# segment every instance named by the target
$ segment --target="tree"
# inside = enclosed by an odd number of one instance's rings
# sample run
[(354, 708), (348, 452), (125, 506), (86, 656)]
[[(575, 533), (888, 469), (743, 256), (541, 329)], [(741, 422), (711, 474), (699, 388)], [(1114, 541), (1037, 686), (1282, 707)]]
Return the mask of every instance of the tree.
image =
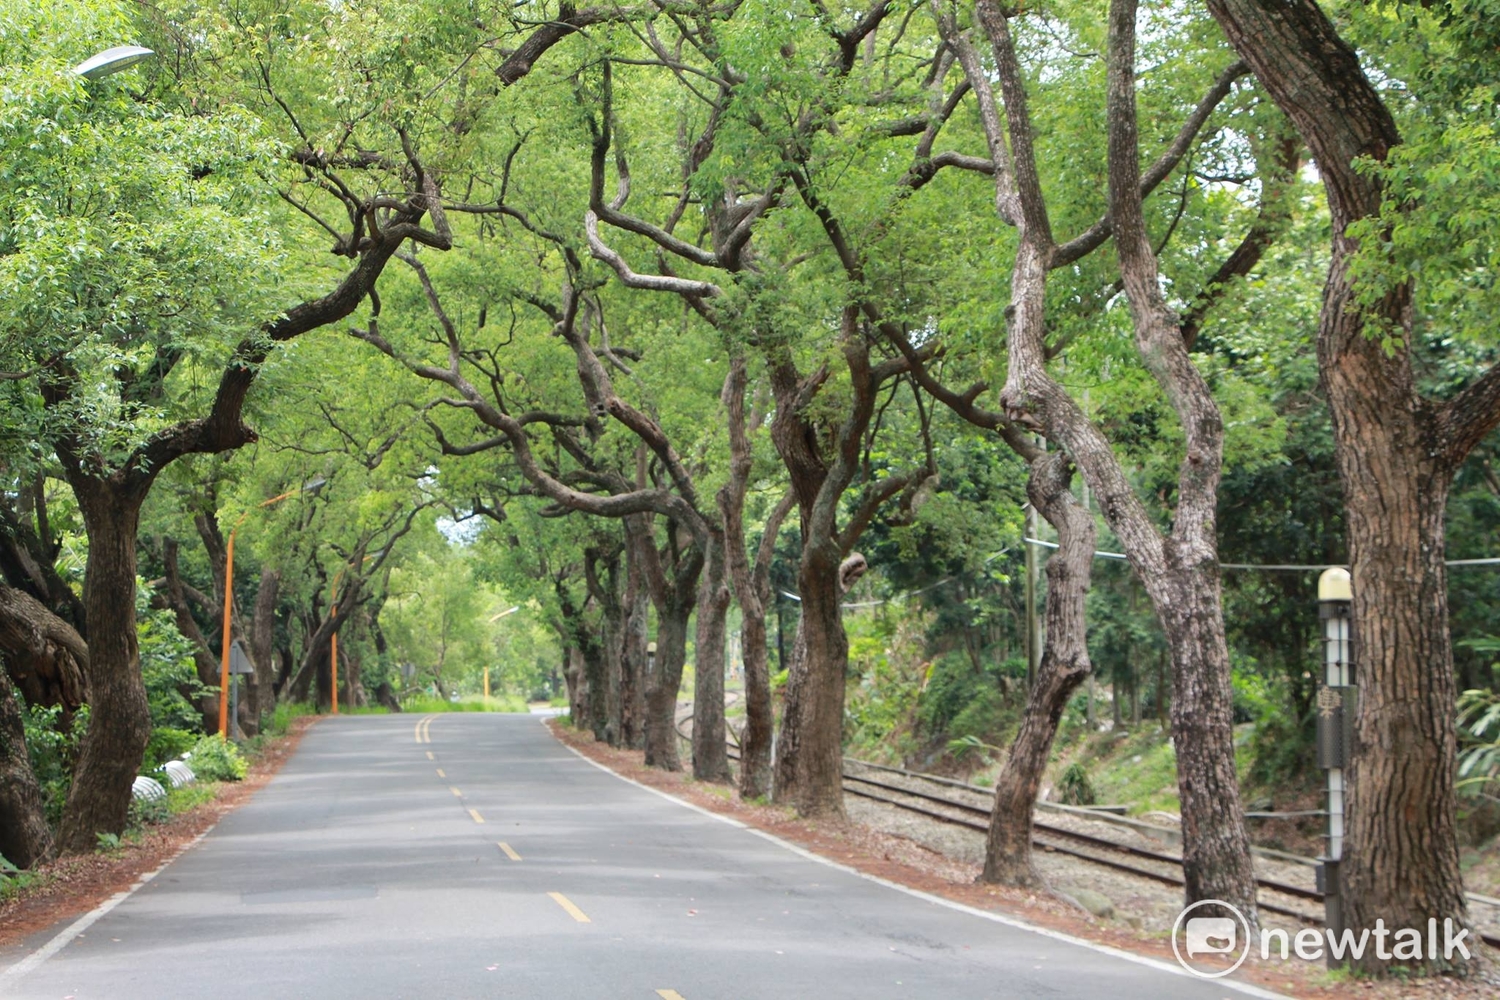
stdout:
[[(82, 10), (68, 32), (35, 32), (53, 48), (8, 53), (23, 69), (24, 111), (8, 120), (3, 141), (17, 184), (7, 188), (10, 252), (0, 279), (8, 302), (0, 325), (22, 337), (48, 424), (48, 440), (77, 499), (90, 542), (82, 605), (91, 630), (88, 682), (93, 709), (65, 811), (60, 841), (64, 851), (93, 850), (96, 832), (120, 832), (149, 726), (135, 637), (136, 534), (142, 505), (163, 468), (186, 455), (233, 450), (256, 437), (243, 418), (245, 396), (273, 346), (343, 317), (366, 295), (390, 255), (409, 238), (446, 246), (440, 207), (435, 233), (419, 225), (437, 191), (407, 143), (414, 194), (364, 211), (350, 188), (344, 188), (354, 218), (384, 223), (349, 243), (353, 266), (331, 292), (283, 309), (268, 278), (280, 252), (274, 228), (249, 205), (268, 194), (259, 172), (271, 164), (272, 148), (260, 123), (232, 105), (212, 115), (176, 113), (163, 100), (136, 101), (113, 79), (87, 85), (67, 72), (63, 53), (94, 34), (114, 34), (129, 22), (119, 7)], [(198, 399), (179, 372), (219, 364), (228, 358), (212, 400)], [(39, 145), (26, 138), (41, 131), (50, 139)]]
[[(1448, 620), (1444, 517), (1454, 476), (1465, 458), (1500, 422), (1500, 368), (1494, 365), (1442, 399), (1424, 393), (1416, 371), (1419, 296), (1441, 292), (1448, 236), (1422, 218), (1446, 206), (1420, 183), (1423, 162), (1451, 160), (1457, 152), (1423, 133), (1424, 143), (1409, 158), (1396, 151), (1403, 139), (1387, 103), (1360, 66), (1359, 57), (1314, 0), (1272, 5), (1256, 0), (1211, 0), (1209, 6), (1225, 33), (1296, 127), (1319, 165), (1333, 225), (1333, 251), (1318, 330), (1319, 370), (1333, 420), (1337, 462), (1343, 484), (1353, 593), (1353, 649), (1359, 695), (1354, 752), (1346, 775), (1348, 827), (1340, 873), (1344, 919), (1356, 932), (1383, 918), (1391, 926), (1425, 926), (1427, 919), (1466, 921), (1467, 911), (1457, 849), (1453, 654)], [(1415, 249), (1432, 255), (1438, 280), (1422, 287), (1405, 255)], [(1422, 965), (1467, 973), (1472, 966), (1458, 957), (1424, 959)], [(1431, 245), (1416, 248), (1392, 231), (1407, 225)], [(1448, 96), (1418, 69), (1412, 73), (1437, 102)], [(1369, 952), (1356, 965), (1383, 974), (1390, 966)], [(1466, 99), (1474, 56), (1457, 59)], [(1395, 258), (1393, 273), (1368, 264), (1387, 252)], [(1463, 117), (1452, 107), (1438, 133)], [(1459, 6), (1439, 5), (1449, 15), (1467, 17)], [(1493, 141), (1473, 152), (1493, 158)]]

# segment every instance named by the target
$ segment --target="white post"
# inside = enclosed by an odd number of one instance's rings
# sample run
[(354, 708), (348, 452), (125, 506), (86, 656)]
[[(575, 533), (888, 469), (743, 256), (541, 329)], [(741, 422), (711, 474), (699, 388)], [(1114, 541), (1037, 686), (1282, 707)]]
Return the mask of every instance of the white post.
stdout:
[[(1324, 570), (1318, 581), (1319, 616), (1323, 623), (1325, 678), (1317, 699), (1320, 761), (1327, 771), (1327, 818), (1326, 850), (1320, 860), (1319, 881), (1325, 900), (1325, 924), (1331, 933), (1338, 934), (1343, 930), (1340, 893), (1340, 863), (1345, 832), (1345, 795), (1344, 774), (1350, 750), (1343, 737), (1351, 729), (1344, 714), (1357, 710), (1350, 697), (1353, 679), (1350, 652), (1350, 617), (1352, 594), (1350, 575), (1347, 570), (1337, 567)], [(1335, 962), (1330, 952), (1330, 967)]]

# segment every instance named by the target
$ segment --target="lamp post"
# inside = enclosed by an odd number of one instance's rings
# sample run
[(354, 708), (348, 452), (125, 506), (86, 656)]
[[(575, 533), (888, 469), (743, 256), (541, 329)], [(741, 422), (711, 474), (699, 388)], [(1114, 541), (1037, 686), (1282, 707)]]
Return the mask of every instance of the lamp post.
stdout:
[(228, 701), (231, 667), (232, 615), (233, 599), (232, 582), (235, 540), (238, 529), (253, 510), (266, 507), (302, 492), (315, 492), (327, 482), (319, 476), (300, 487), (264, 501), (242, 514), (236, 521), (230, 532), (226, 547), (226, 561), (224, 585), (219, 712), (219, 736), (228, 738), (229, 710)]
[[(1345, 828), (1344, 802), (1345, 794), (1344, 775), (1352, 747), (1352, 728), (1356, 711), (1357, 695), (1350, 652), (1350, 615), (1352, 603), (1351, 577), (1346, 569), (1335, 567), (1323, 571), (1318, 580), (1319, 619), (1323, 623), (1324, 681), (1317, 694), (1317, 753), (1319, 766), (1327, 772), (1327, 828), (1325, 849), (1317, 870), (1318, 889), (1325, 897), (1325, 924), (1332, 935), (1339, 936), (1343, 930), (1339, 869)], [(1328, 957), (1330, 967), (1336, 963), (1330, 950)]]
[[(483, 694), (487, 709), (490, 696), (490, 668), (485, 667), (483, 677)], [(505, 617), (520, 610), (520, 606), (514, 606), (490, 617), (488, 621), (492, 624)]]

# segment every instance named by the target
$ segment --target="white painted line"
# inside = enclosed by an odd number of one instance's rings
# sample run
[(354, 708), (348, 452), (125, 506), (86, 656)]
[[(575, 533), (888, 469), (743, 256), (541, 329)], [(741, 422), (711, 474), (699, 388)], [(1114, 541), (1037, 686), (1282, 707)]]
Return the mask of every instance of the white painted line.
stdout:
[(99, 920), (152, 880), (185, 853), (194, 847), (214, 829), (215, 823), (187, 843), (156, 869), (144, 875), (127, 889), (117, 893), (88, 913), (79, 918), (39, 948), (0, 973), (0, 996), (6, 993), (5, 986), (32, 971), (59, 952)]
[[(1201, 978), (1190, 975), (1180, 967), (1166, 962), (1108, 946), (1034, 924), (1013, 916), (979, 909), (897, 883), (836, 862), (736, 819), (713, 812), (622, 775), (588, 757), (559, 738), (559, 743), (585, 762), (618, 779), (668, 801), (712, 819), (743, 830), (812, 861), (936, 905), (1062, 942), (1180, 977), (1202, 982)], [(1264, 1000), (1290, 1000), (1284, 996), (1249, 984), (1226, 979), (1214, 980), (1216, 985)]]

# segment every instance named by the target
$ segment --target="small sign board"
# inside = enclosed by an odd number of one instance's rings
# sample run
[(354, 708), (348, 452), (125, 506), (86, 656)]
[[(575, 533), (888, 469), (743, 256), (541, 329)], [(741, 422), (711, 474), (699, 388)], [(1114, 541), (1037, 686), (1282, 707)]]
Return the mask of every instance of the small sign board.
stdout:
[(234, 640), (231, 645), (230, 660), (230, 666), (229, 671), (231, 675), (252, 675), (254, 671), (251, 661), (238, 640)]

